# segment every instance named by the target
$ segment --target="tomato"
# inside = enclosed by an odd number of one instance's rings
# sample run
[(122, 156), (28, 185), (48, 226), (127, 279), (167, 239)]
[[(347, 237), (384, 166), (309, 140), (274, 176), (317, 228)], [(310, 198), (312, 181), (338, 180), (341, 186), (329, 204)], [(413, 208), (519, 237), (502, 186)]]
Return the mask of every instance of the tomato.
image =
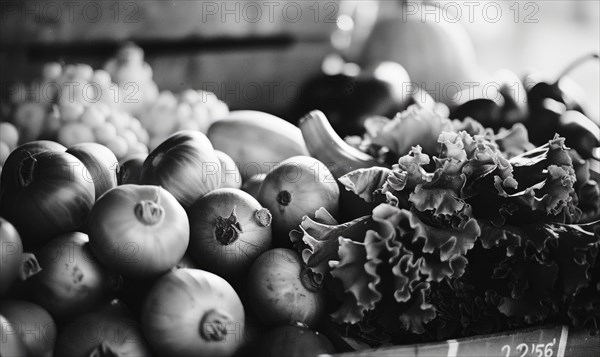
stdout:
[(220, 188), (209, 193), (201, 198), (189, 209), (190, 229), (190, 253), (201, 268), (215, 273), (231, 281), (241, 277), (246, 274), (254, 259), (270, 247), (272, 238), (271, 225), (271, 216), (268, 210), (262, 207), (257, 200), (244, 191), (232, 188)]
[(235, 188), (239, 189), (242, 185), (242, 179), (241, 174), (233, 159), (230, 156), (223, 152), (215, 149), (215, 153), (220, 161), (221, 169), (221, 188)]
[(17, 326), (7, 320), (4, 316), (0, 315), (0, 356), (12, 357), (13, 356), (17, 357), (26, 356), (27, 351), (18, 333)]
[(55, 356), (68, 357), (109, 356), (131, 357), (150, 356), (151, 352), (139, 325), (125, 305), (117, 299), (85, 314), (81, 315), (70, 321), (60, 329), (56, 343)]
[(48, 312), (38, 305), (27, 301), (19, 300), (4, 300), (0, 302), (0, 314), (15, 327), (18, 334), (27, 352), (26, 356), (32, 356), (49, 357), (53, 356), (55, 342), (57, 333), (56, 324)]
[(151, 276), (167, 272), (179, 262), (188, 247), (190, 230), (188, 218), (184, 209), (170, 193), (159, 186), (131, 185), (121, 185), (107, 192), (96, 202), (90, 214), (88, 224), (90, 246), (95, 256), (106, 266), (126, 276)]
[(313, 357), (324, 354), (332, 354), (336, 352), (334, 347), (330, 340), (326, 337), (301, 325), (287, 325), (278, 327), (266, 333), (257, 341), (256, 348), (254, 355), (265, 357), (278, 357), (282, 356), (291, 357)]
[(71, 154), (83, 162), (90, 174), (90, 177), (85, 179), (91, 180), (94, 183), (96, 200), (105, 192), (112, 188), (117, 186), (117, 179), (118, 161), (115, 155), (106, 146), (96, 143), (89, 142), (74, 145), (68, 148), (67, 153)]
[(306, 156), (295, 156), (283, 161), (273, 170), (267, 174), (259, 189), (258, 200), (264, 207), (269, 209), (273, 216), (273, 228), (279, 240), (274, 242), (275, 246), (290, 247), (288, 233), (300, 224), (303, 216), (314, 217), (314, 212), (322, 206), (335, 217), (338, 213), (339, 189), (336, 181), (327, 167), (316, 159)]
[(194, 201), (220, 186), (221, 174), (220, 162), (208, 138), (200, 132), (188, 131), (180, 131), (170, 136), (149, 154), (144, 163), (141, 175), (141, 184), (159, 185), (168, 191), (186, 208), (192, 205)]
[[(51, 238), (59, 234), (74, 231), (81, 228), (95, 200), (94, 183), (89, 179), (90, 173), (81, 161), (69, 153), (54, 151), (47, 151), (27, 156), (19, 162), (15, 169), (7, 170), (7, 175), (3, 177), (0, 195), (0, 214), (12, 223), (20, 234), (26, 249), (31, 249), (42, 245)], [(17, 155), (24, 156), (22, 152), (18, 151)]]
[(23, 248), (20, 236), (12, 224), (1, 217), (0, 218), (0, 295), (5, 294), (17, 278), (25, 280), (39, 272), (39, 264), (33, 254), (27, 253), (23, 253)]
[(148, 295), (144, 303), (142, 315), (142, 329), (156, 355), (188, 357), (195, 356), (231, 356), (243, 342), (242, 336), (245, 324), (244, 308), (236, 292), (226, 280), (212, 273), (201, 270), (183, 268), (172, 271), (160, 278)]
[(248, 302), (253, 311), (264, 323), (272, 325), (280, 325), (301, 322), (310, 326), (314, 325), (324, 313), (325, 299), (321, 289), (313, 283), (308, 269), (304, 268), (300, 255), (291, 249), (277, 248), (266, 251), (257, 258), (252, 265), (247, 282), (248, 290)]
[(61, 320), (89, 310), (103, 298), (118, 280), (110, 275), (91, 253), (88, 242), (88, 235), (78, 232), (73, 232), (58, 236), (52, 239), (36, 254), (41, 270), (38, 274), (28, 280), (27, 284), (31, 291), (33, 300), (48, 311), (55, 319)]

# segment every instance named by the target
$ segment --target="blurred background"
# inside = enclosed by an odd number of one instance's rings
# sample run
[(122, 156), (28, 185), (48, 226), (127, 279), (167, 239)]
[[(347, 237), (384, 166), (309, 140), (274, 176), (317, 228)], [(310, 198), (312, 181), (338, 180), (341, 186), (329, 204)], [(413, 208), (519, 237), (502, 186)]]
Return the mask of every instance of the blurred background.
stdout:
[[(187, 88), (205, 89), (213, 92), (233, 109), (259, 109), (289, 118), (298, 115), (292, 108), (307, 80), (321, 71), (323, 60), (328, 54), (338, 53), (348, 62), (360, 62), (366, 50), (371, 53), (394, 45), (386, 35), (372, 35), (375, 24), (391, 16), (401, 22), (415, 21), (414, 8), (402, 9), (399, 0), (379, 0), (269, 1), (265, 0), (229, 1), (192, 0), (180, 1), (152, 0), (137, 1), (129, 0), (112, 1), (84, 0), (70, 1), (1, 1), (0, 50), (0, 69), (3, 101), (8, 99), (13, 83), (29, 81), (39, 76), (44, 63), (52, 61), (67, 63), (89, 63), (95, 68), (102, 67), (125, 41), (135, 41), (144, 51), (146, 60), (153, 70), (153, 79), (161, 90), (180, 91)], [(466, 32), (474, 50), (475, 61), (467, 65), (473, 72), (462, 77), (477, 81), (487, 81), (498, 69), (507, 68), (522, 76), (535, 70), (552, 80), (572, 61), (583, 54), (600, 50), (600, 0), (498, 1), (478, 0), (474, 1), (429, 1), (444, 9), (444, 13), (428, 13), (423, 22), (450, 22), (459, 24)], [(439, 39), (432, 41), (431, 36), (408, 32), (399, 49), (424, 67), (416, 70), (403, 63), (412, 79), (413, 73), (420, 70), (443, 73), (445, 69), (430, 59), (437, 57), (427, 47), (437, 46), (448, 55), (445, 62), (452, 60), (454, 44)], [(600, 63), (589, 60), (569, 74), (590, 98), (590, 112), (597, 118), (600, 111)], [(420, 2), (403, 1), (410, 5), (419, 6)], [(470, 52), (468, 46), (455, 52)], [(471, 61), (471, 55), (465, 55), (465, 61)], [(382, 43), (373, 49), (374, 42)]]

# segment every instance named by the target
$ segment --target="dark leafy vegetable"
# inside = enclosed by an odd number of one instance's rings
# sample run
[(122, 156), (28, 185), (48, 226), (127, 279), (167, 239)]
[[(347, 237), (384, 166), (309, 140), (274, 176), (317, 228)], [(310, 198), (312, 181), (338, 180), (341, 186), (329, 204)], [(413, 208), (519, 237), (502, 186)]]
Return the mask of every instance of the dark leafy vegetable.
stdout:
[[(373, 345), (389, 342), (427, 341), (496, 332), (504, 329), (554, 321), (583, 326), (597, 333), (600, 320), (594, 310), (600, 302), (600, 289), (597, 258), (600, 245), (600, 223), (597, 219), (598, 185), (584, 172), (585, 164), (564, 145), (564, 138), (556, 137), (543, 146), (532, 148), (521, 125), (496, 134), (473, 126), (474, 135), (465, 130), (441, 132), (437, 139), (439, 155), (431, 157), (416, 145), (390, 169), (377, 168), (357, 170), (339, 178), (343, 185), (366, 201), (378, 204), (370, 215), (339, 225), (323, 211), (318, 211), (315, 220), (304, 218), (299, 231), (293, 231), (290, 236), (306, 264), (338, 301), (338, 306), (331, 316), (346, 334)], [(584, 189), (590, 197), (577, 197)]]

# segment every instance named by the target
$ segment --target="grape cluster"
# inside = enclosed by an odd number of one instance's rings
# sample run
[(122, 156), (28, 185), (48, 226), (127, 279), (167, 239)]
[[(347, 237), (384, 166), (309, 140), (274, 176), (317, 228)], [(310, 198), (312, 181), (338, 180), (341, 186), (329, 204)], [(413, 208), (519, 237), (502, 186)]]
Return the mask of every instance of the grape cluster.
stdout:
[(20, 85), (13, 90), (11, 100), (14, 106), (13, 121), (20, 134), (21, 143), (41, 139), (55, 140), (68, 147), (83, 142), (97, 142), (110, 148), (119, 159), (140, 153), (147, 153), (148, 134), (139, 121), (123, 109), (123, 104), (119, 101), (120, 91), (119, 87), (112, 83), (111, 76), (106, 70), (100, 69), (95, 70), (87, 64), (63, 65), (56, 63), (48, 63), (43, 68), (41, 80), (28, 86)]
[(108, 60), (104, 67), (112, 80), (116, 85), (117, 101), (120, 108), (134, 116), (138, 116), (142, 114), (145, 108), (153, 103), (159, 95), (159, 90), (157, 85), (153, 80), (153, 71), (150, 65), (144, 61), (144, 52), (140, 47), (132, 43), (128, 43), (119, 49), (116, 55), (112, 58)]
[(227, 104), (217, 98), (214, 93), (206, 91), (189, 89), (177, 94), (167, 91), (162, 91), (154, 103), (146, 108), (146, 110), (139, 117), (143, 125), (147, 130), (150, 137), (149, 146), (152, 150), (173, 133), (182, 130), (196, 130), (206, 133), (211, 124), (215, 121), (226, 116), (230, 112)]

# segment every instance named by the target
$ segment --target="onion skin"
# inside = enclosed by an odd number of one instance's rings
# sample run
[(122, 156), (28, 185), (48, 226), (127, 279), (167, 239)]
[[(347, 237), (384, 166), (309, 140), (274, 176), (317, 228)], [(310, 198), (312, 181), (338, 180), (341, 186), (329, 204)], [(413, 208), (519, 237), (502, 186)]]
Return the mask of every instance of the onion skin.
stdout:
[(275, 248), (260, 255), (252, 265), (248, 279), (248, 298), (249, 306), (262, 321), (269, 325), (280, 325), (301, 322), (309, 326), (314, 326), (325, 312), (325, 298), (319, 287), (310, 285), (309, 276), (305, 274), (307, 270), (303, 268), (302, 260), (296, 252), (290, 249), (280, 248)]
[(81, 143), (68, 148), (67, 152), (81, 160), (88, 170), (90, 174), (90, 178), (93, 182), (95, 187), (95, 197), (97, 199), (104, 193), (110, 189), (117, 186), (117, 172), (119, 165), (118, 160), (112, 151), (105, 146), (97, 143)]
[(212, 356), (217, 357), (232, 356), (244, 341), (243, 334), (245, 323), (244, 309), (238, 295), (228, 282), (215, 274), (201, 270), (183, 268), (171, 271), (159, 279), (145, 299), (142, 315), (142, 326), (144, 333), (156, 355), (189, 357), (196, 356)]
[(4, 316), (9, 322), (15, 326), (20, 336), (28, 356), (53, 357), (57, 331), (55, 322), (49, 313), (37, 304), (22, 300), (2, 300), (0, 303), (0, 315)]
[(125, 276), (150, 277), (165, 273), (179, 262), (187, 249), (189, 241), (189, 222), (185, 210), (169, 192), (157, 186), (129, 185), (121, 185), (107, 192), (96, 202), (89, 217), (88, 225), (90, 244), (93, 253), (103, 265)]
[[(189, 251), (200, 268), (214, 273), (225, 278), (230, 282), (235, 281), (246, 275), (254, 259), (270, 247), (272, 238), (270, 213), (259, 204), (257, 200), (245, 192), (238, 189), (228, 188), (222, 188), (211, 192), (200, 199), (191, 207), (188, 213), (190, 220), (190, 244)], [(229, 222), (226, 227), (237, 236), (230, 242), (225, 242), (219, 238), (224, 232), (218, 232), (219, 222)], [(261, 212), (265, 215), (261, 220), (258, 216)]]
[(6, 160), (2, 168), (1, 181), (1, 187), (17, 172), (18, 166), (21, 161), (29, 156), (48, 151), (65, 152), (68, 148), (56, 142), (45, 140), (40, 140), (36, 141), (32, 141), (21, 145), (12, 151)]
[(145, 160), (146, 156), (142, 157), (138, 157), (132, 158), (124, 162), (120, 167), (118, 173), (118, 185), (133, 184), (139, 184), (140, 180), (143, 164)]
[(98, 262), (89, 249), (88, 237), (85, 233), (74, 232), (55, 237), (46, 244), (36, 255), (40, 266), (42, 270), (28, 281), (33, 300), (48, 311), (56, 320), (62, 320), (88, 310), (101, 301), (107, 294), (111, 285), (111, 277), (107, 270)]
[(261, 173), (263, 174), (257, 174), (252, 176), (244, 181), (244, 182), (241, 189), (257, 199), (260, 186), (266, 177), (266, 173)]
[(0, 315), (0, 356), (5, 356), (9, 357), (16, 356), (20, 357), (22, 356), (26, 356), (26, 349), (17, 332), (17, 326), (7, 320), (4, 316)]
[(115, 355), (121, 357), (128, 357), (151, 356), (150, 348), (142, 333), (139, 325), (125, 305), (117, 299), (107, 304), (85, 314), (79, 316), (65, 324), (61, 329), (56, 342), (55, 352), (57, 356), (66, 357), (90, 357), (92, 351), (100, 356), (108, 356)]
[(0, 296), (7, 292), (9, 288), (19, 275), (23, 254), (23, 248), (20, 236), (12, 224), (0, 216)]
[(332, 354), (336, 352), (334, 346), (328, 338), (320, 334), (305, 327), (296, 325), (288, 325), (278, 327), (264, 334), (256, 343), (256, 348), (253, 355), (264, 357), (278, 357), (282, 356), (291, 357), (312, 357), (324, 354)]
[(26, 250), (31, 250), (41, 246), (53, 237), (59, 234), (75, 231), (82, 228), (95, 199), (95, 189), (88, 170), (82, 162), (72, 155), (65, 152), (47, 151), (31, 155), (20, 162), (17, 169), (3, 181), (0, 193), (0, 214), (12, 223), (20, 234)]
[(283, 161), (272, 171), (268, 173), (260, 187), (257, 200), (265, 207), (270, 210), (273, 217), (273, 229), (276, 236), (281, 238), (273, 243), (279, 247), (290, 247), (290, 243), (287, 237), (288, 233), (300, 224), (303, 216), (314, 217), (314, 212), (322, 206), (335, 217), (338, 211), (339, 199), (339, 188), (337, 182), (327, 167), (318, 160), (307, 156), (295, 156)]
[(220, 187), (221, 175), (220, 161), (215, 153), (212, 145), (206, 136), (200, 132), (190, 131), (181, 131), (172, 135), (151, 152), (144, 162), (140, 179), (140, 183), (146, 185), (158, 185), (164, 188), (172, 194), (184, 208), (188, 208), (199, 198), (211, 191)]
[(236, 164), (232, 158), (224, 152), (215, 149), (215, 153), (220, 161), (221, 169), (221, 181), (220, 188), (233, 188), (240, 189), (242, 185), (242, 179), (241, 174)]

